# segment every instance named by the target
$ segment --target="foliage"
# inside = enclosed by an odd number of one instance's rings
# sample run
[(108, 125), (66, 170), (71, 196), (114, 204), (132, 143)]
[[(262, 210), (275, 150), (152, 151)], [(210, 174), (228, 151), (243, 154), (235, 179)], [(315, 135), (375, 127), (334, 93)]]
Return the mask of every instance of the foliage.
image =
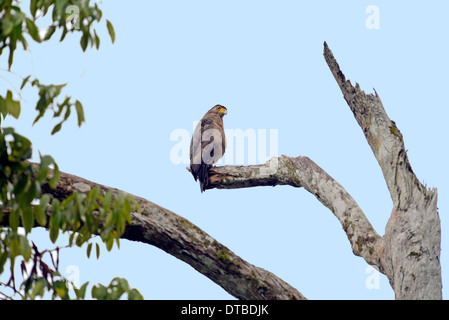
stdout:
[[(13, 63), (14, 55), (18, 43), (22, 44), (24, 50), (28, 49), (28, 41), (25, 35), (28, 34), (31, 39), (39, 43), (51, 39), (58, 29), (62, 31), (60, 41), (63, 41), (68, 33), (81, 32), (80, 46), (84, 52), (89, 44), (91, 47), (95, 45), (98, 50), (100, 44), (100, 40), (95, 30), (92, 26), (94, 22), (99, 22), (102, 17), (102, 13), (97, 4), (91, 4), (91, 1), (83, 0), (30, 0), (30, 16), (21, 10), (19, 1), (7, 0), (0, 0), (0, 16), (1, 20), (0, 29), (0, 56), (5, 48), (9, 49), (8, 67), (11, 68)], [(42, 38), (39, 28), (36, 24), (36, 20), (47, 15), (51, 11), (52, 22), (47, 28), (44, 36)], [(115, 33), (111, 23), (107, 20), (107, 27), (113, 43), (115, 39)]]
[[(40, 155), (40, 163), (34, 165), (28, 161), (32, 158), (32, 145), (30, 140), (16, 132), (14, 128), (0, 126), (0, 276), (9, 268), (10, 276), (6, 283), (0, 283), (0, 298), (14, 298), (1, 291), (2, 286), (12, 289), (14, 294), (26, 299), (44, 298), (49, 294), (54, 299), (85, 299), (87, 282), (76, 288), (59, 272), (59, 248), (40, 251), (36, 244), (30, 241), (29, 234), (36, 225), (47, 228), (51, 242), (55, 243), (61, 233), (69, 233), (68, 244), (62, 248), (86, 246), (87, 257), (91, 256), (94, 235), (99, 235), (107, 250), (112, 250), (115, 241), (117, 246), (127, 224), (131, 223), (130, 213), (139, 208), (131, 197), (109, 191), (105, 192), (96, 186), (87, 193), (75, 193), (65, 198), (58, 199), (42, 191), (58, 187), (60, 176), (58, 165), (50, 155)], [(84, 52), (88, 46), (99, 48), (100, 40), (92, 25), (102, 19), (102, 13), (97, 4), (93, 4), (89, 1), (57, 0), (30, 0), (29, 15), (22, 10), (20, 1), (0, 0), (0, 55), (8, 48), (8, 71), (10, 74), (18, 42), (27, 51), (29, 39), (38, 43), (49, 40), (55, 35), (57, 30), (61, 31), (60, 41), (64, 40), (67, 34), (77, 32), (81, 34), (80, 45)], [(58, 124), (52, 129), (51, 134), (58, 133), (75, 108), (79, 127), (85, 121), (82, 103), (67, 96), (60, 101), (59, 97), (66, 84), (42, 84), (38, 78), (29, 76), (22, 78), (21, 91), (27, 85), (37, 89), (38, 95), (36, 106), (37, 115), (33, 124), (39, 121), (47, 111), (53, 112), (53, 117), (60, 119)], [(108, 286), (97, 284), (92, 287), (91, 294), (93, 299), (120, 299), (126, 292), (128, 299), (142, 299), (141, 294), (135, 289), (131, 289), (126, 279), (114, 278)], [(14, 99), (13, 90), (7, 90), (4, 96), (0, 91), (0, 122), (10, 116), (19, 119), (21, 111), (21, 99)], [(52, 20), (43, 37), (35, 21), (51, 13)], [(23, 281), (18, 289), (16, 284), (15, 271), (19, 263)], [(106, 27), (113, 43), (115, 40), (115, 32), (111, 23), (106, 20)], [(96, 258), (100, 256), (100, 245), (95, 243)], [(44, 262), (49, 254), (52, 264)]]

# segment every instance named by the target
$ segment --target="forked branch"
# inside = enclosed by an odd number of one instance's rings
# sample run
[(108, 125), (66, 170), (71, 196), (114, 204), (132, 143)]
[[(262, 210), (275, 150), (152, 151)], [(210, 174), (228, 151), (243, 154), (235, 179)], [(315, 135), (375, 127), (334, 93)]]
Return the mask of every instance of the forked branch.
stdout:
[[(143, 198), (131, 195), (136, 201), (140, 208), (140, 212), (132, 212), (132, 224), (126, 227), (123, 239), (137, 241), (155, 246), (185, 262), (226, 290), (230, 294), (238, 299), (253, 300), (285, 300), (290, 299), (301, 300), (306, 299), (299, 291), (275, 275), (268, 271), (253, 265), (244, 260), (191, 222), (169, 210)], [(61, 172), (60, 183), (56, 189), (52, 189), (48, 186), (44, 186), (43, 191), (61, 200), (66, 198), (75, 192), (88, 192), (95, 187), (99, 187), (103, 191), (113, 190), (114, 195), (122, 191), (104, 186), (73, 175)]]
[(376, 247), (380, 237), (374, 229), (356, 202), (343, 187), (314, 162), (307, 157), (298, 157), (294, 158), (285, 156), (271, 158), (265, 165), (239, 166), (231, 166), (211, 167), (210, 172), (210, 183), (209, 188), (228, 189), (262, 186), (289, 185), (293, 187), (303, 188), (314, 195), (323, 205), (330, 209), (341, 224), (343, 229), (346, 233), (354, 254), (363, 257), (368, 263), (377, 267), (382, 271), (382, 266), (379, 262)]
[(237, 188), (274, 185), (289, 185), (295, 187), (302, 187), (311, 193), (337, 217), (347, 235), (354, 253), (360, 256), (387, 276), (394, 291), (397, 299), (441, 299), (442, 295), (441, 267), (440, 263), (441, 229), (437, 206), (437, 189), (428, 189), (419, 182), (411, 167), (404, 144), (403, 137), (394, 121), (390, 120), (377, 93), (373, 94), (365, 94), (356, 82), (355, 88), (346, 78), (328, 46), (324, 42), (324, 57), (348, 104), (364, 134), (381, 168), (393, 202), (393, 209), (385, 230), (385, 235), (381, 238), (373, 228), (357, 204), (343, 187), (312, 161), (306, 157), (289, 158), (285, 156), (273, 158), (264, 165), (250, 166), (232, 166), (214, 167), (210, 169), (210, 188)]
[(441, 225), (437, 207), (437, 190), (425, 187), (418, 179), (413, 171), (407, 155), (402, 134), (397, 127), (395, 122), (389, 118), (377, 93), (373, 94), (366, 94), (356, 82), (355, 88), (345, 77), (327, 44), (324, 42), (324, 57), (348, 104), (364, 134), (383, 173), (393, 204), (392, 212), (385, 229), (385, 233), (378, 246), (379, 257), (384, 270), (394, 290), (397, 299), (442, 299), (442, 285), (440, 260), (441, 242)]

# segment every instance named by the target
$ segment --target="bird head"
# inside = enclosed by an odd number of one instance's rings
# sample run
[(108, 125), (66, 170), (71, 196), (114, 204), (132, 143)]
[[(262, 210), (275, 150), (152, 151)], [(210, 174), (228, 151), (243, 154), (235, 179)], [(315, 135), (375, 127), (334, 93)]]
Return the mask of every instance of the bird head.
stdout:
[(227, 114), (227, 108), (221, 105), (215, 105), (212, 109), (213, 111), (217, 113), (222, 117)]

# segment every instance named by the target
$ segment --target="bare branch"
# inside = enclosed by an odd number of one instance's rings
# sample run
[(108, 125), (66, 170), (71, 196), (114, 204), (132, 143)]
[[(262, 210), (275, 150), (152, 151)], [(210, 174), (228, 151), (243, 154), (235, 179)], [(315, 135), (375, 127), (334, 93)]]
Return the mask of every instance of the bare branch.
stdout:
[[(141, 197), (133, 196), (140, 208), (140, 212), (132, 212), (132, 224), (127, 227), (122, 238), (145, 243), (153, 245), (187, 263), (201, 273), (222, 287), (229, 293), (239, 299), (269, 300), (306, 299), (301, 293), (284, 281), (268, 271), (248, 263), (191, 222), (175, 213)], [(61, 200), (75, 192), (88, 192), (95, 187), (99, 187), (104, 191), (113, 190), (115, 195), (121, 190), (106, 187), (76, 176), (61, 172), (60, 182), (56, 190), (44, 185), (43, 191)]]
[(442, 285), (440, 260), (441, 242), (441, 225), (437, 208), (437, 189), (428, 189), (419, 182), (411, 167), (404, 144), (403, 136), (394, 122), (388, 116), (377, 93), (373, 94), (365, 94), (356, 82), (355, 88), (345, 77), (331, 51), (325, 41), (324, 46), (324, 57), (346, 100), (365, 136), (380, 166), (393, 202), (393, 209), (385, 230), (385, 234), (379, 242), (377, 250), (384, 270), (394, 290), (397, 299), (442, 299)]
[(426, 189), (416, 177), (411, 167), (405, 148), (402, 134), (397, 127), (395, 122), (390, 120), (376, 91), (375, 95), (371, 94), (365, 94), (357, 82), (355, 88), (345, 77), (326, 42), (324, 44), (324, 57), (342, 92), (344, 97), (362, 130), (381, 168), (396, 210), (400, 210), (405, 209), (413, 198), (412, 191), (415, 187), (422, 191)]
[(230, 166), (214, 167), (209, 170), (210, 180), (209, 188), (238, 188), (262, 186), (289, 185), (293, 187), (302, 187), (312, 194), (325, 206), (330, 209), (340, 222), (350, 242), (354, 254), (363, 257), (368, 263), (377, 267), (381, 272), (383, 269), (376, 248), (377, 242), (380, 238), (356, 202), (343, 187), (314, 162), (306, 157), (299, 157), (293, 158), (285, 156), (271, 158), (265, 165), (239, 166)]

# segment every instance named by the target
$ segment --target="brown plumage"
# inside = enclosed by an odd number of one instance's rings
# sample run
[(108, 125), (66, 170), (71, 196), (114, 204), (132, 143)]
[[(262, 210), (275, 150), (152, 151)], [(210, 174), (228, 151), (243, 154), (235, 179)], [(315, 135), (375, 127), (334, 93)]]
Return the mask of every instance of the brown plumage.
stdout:
[(209, 183), (208, 169), (214, 164), (224, 155), (226, 144), (225, 134), (223, 124), (223, 116), (227, 114), (227, 110), (224, 106), (216, 105), (207, 112), (199, 122), (194, 131), (191, 142), (190, 149), (190, 170), (195, 180), (195, 181), (199, 180), (201, 192), (203, 192)]

